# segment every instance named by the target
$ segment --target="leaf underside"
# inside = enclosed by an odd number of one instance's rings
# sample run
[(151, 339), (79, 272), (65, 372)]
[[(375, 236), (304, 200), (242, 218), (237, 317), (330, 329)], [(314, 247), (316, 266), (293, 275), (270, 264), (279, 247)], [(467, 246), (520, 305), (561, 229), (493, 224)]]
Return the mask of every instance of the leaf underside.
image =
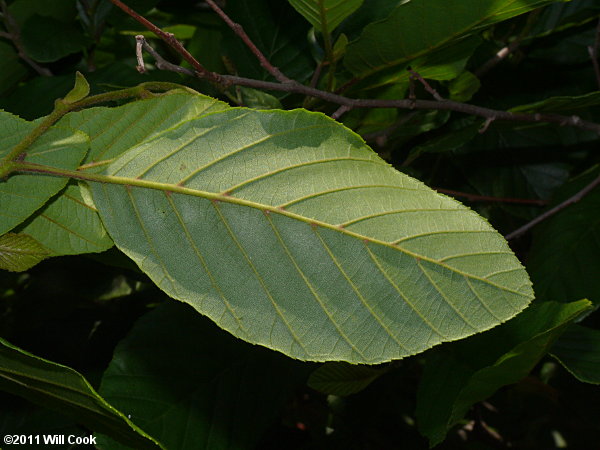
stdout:
[[(33, 176), (10, 176), (7, 181), (0, 182), (0, 236), (21, 223), (41, 207), (67, 184), (68, 179), (64, 178)], [(66, 169), (76, 169), (87, 152), (89, 142), (85, 134), (76, 130), (54, 127), (38, 139), (26, 151), (26, 161), (33, 163)], [(0, 111), (0, 159), (8, 154), (10, 150), (35, 128), (35, 125), (3, 111)]]
[(29, 235), (25, 234), (8, 233), (0, 237), (0, 269), (18, 272), (27, 270), (35, 265), (48, 256), (50, 252)]
[(188, 303), (237, 337), (304, 360), (337, 360), (373, 364), (415, 354), (439, 343), (458, 339), (490, 328), (518, 314), (534, 296), (526, 273), (501, 236), (483, 219), (457, 202), (433, 191), (421, 183), (393, 169), (366, 146), (358, 136), (321, 114), (302, 111), (257, 111), (233, 108), (187, 121), (123, 153), (104, 171), (118, 183), (91, 183), (93, 199), (114, 242), (168, 295)]

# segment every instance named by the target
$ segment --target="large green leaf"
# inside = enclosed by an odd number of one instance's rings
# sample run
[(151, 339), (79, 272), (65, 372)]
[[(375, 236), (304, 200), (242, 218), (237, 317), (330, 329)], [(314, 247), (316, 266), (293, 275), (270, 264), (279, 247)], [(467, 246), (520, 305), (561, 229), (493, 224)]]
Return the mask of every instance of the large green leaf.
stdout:
[(346, 18), (361, 6), (363, 0), (288, 0), (291, 5), (301, 14), (321, 33), (330, 33)]
[(43, 406), (57, 410), (64, 414), (74, 418), (80, 423), (88, 426), (92, 429), (108, 434), (119, 441), (136, 448), (161, 448), (159, 444), (138, 428), (120, 412), (98, 395), (83, 376), (71, 368), (37, 357), (14, 346), (0, 338), (0, 389), (16, 394)]
[[(5, 180), (0, 180), (0, 236), (22, 222), (65, 186), (68, 180), (54, 177), (26, 176), (12, 176)], [(84, 133), (70, 129), (53, 127), (33, 143), (27, 150), (25, 161), (38, 164), (52, 166), (67, 169), (76, 169), (88, 150), (88, 138)], [(10, 114), (0, 110), (0, 171), (2, 167), (2, 158), (9, 154), (10, 150), (35, 128), (35, 125)]]
[(358, 136), (322, 114), (303, 111), (255, 111), (236, 108), (198, 117), (128, 150), (105, 170), (112, 183), (91, 183), (94, 201), (115, 244), (138, 264), (160, 288), (173, 297), (188, 303), (236, 336), (304, 360), (342, 360), (359, 363), (377, 363), (418, 353), (441, 342), (458, 339), (490, 328), (516, 315), (534, 296), (526, 273), (503, 239), (485, 220), (455, 201), (394, 170), (369, 149)]
[(565, 304), (551, 302), (541, 302), (533, 305), (515, 319), (487, 333), (453, 344), (430, 355), (419, 389), (417, 408), (417, 417), (420, 431), (428, 438), (432, 446), (443, 441), (448, 430), (460, 421), (473, 404), (487, 398), (502, 386), (516, 382), (527, 375), (545, 354), (570, 323), (592, 306), (586, 299), (576, 302)]
[[(272, 424), (293, 390), (304, 384), (310, 367), (259, 347), (243, 344), (218, 328), (207, 319), (195, 314), (188, 305), (170, 302), (159, 307), (138, 321), (131, 332), (116, 348), (113, 359), (103, 376), (100, 392), (109, 402), (130, 415), (133, 421), (169, 449), (211, 450), (220, 449), (255, 449), (258, 440)], [(100, 435), (98, 441), (99, 447), (114, 450), (118, 448), (112, 440)]]
[(347, 68), (354, 74), (361, 77), (391, 66), (396, 66), (438, 49), (457, 39), (496, 23), (545, 5), (553, 3), (558, 0), (458, 0), (450, 2), (441, 2), (437, 0), (414, 0), (397, 6), (386, 19), (368, 25), (359, 38), (348, 45), (344, 61)]

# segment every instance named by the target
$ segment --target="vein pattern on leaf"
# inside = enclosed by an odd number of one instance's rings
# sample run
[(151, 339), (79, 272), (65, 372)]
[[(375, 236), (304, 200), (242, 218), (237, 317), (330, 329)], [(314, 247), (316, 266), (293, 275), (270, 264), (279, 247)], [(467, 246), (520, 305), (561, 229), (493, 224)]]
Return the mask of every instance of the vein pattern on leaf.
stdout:
[(112, 246), (112, 242), (105, 231), (95, 208), (85, 203), (81, 195), (79, 185), (68, 184), (66, 189), (56, 196), (22, 225), (19, 227), (19, 231), (30, 235), (37, 240), (56, 255), (62, 255), (86, 253), (103, 251)]
[(457, 339), (489, 328), (512, 317), (527, 305), (533, 295), (525, 272), (504, 241), (482, 218), (453, 200), (394, 170), (378, 157), (356, 135), (320, 114), (301, 111), (254, 111), (232, 108), (183, 122), (126, 151), (105, 170), (114, 184), (91, 183), (94, 200), (113, 239), (166, 293), (189, 304), (238, 337), (307, 360), (344, 360), (353, 362), (376, 363), (417, 353), (438, 343)]
[(184, 222), (181, 214), (172, 200), (171, 196), (166, 196), (176, 216), (183, 233), (185, 234), (187, 240), (192, 247), (202, 267), (206, 272), (210, 280), (210, 284), (218, 294), (221, 300), (225, 306), (227, 311), (237, 323), (240, 331), (246, 335), (250, 335), (248, 331), (244, 326), (240, 318), (236, 316), (234, 308), (232, 307), (227, 298), (219, 287), (218, 283), (218, 279), (209, 269), (204, 258), (198, 249), (187, 227)]
[(161, 132), (179, 125), (183, 122), (192, 118), (228, 108), (226, 104), (209, 97), (178, 91), (172, 91), (165, 94), (152, 98), (130, 103), (117, 108), (103, 107), (95, 107), (67, 114), (59, 121), (59, 125), (82, 131), (90, 137), (91, 148), (83, 163), (97, 163), (104, 160), (112, 160), (130, 148), (152, 138)]
[(318, 303), (320, 307), (324, 312), (331, 323), (337, 330), (340, 336), (355, 353), (359, 355), (362, 359), (366, 359), (366, 357), (352, 342), (348, 337), (341, 326), (337, 324), (333, 316), (326, 303), (321, 299), (316, 290), (301, 268), (283, 239), (277, 228), (270, 217), (270, 213), (265, 214), (280, 245), (298, 273), (301, 277), (303, 282), (308, 288), (313, 297)]
[[(0, 236), (23, 222), (48, 201), (53, 196), (64, 188), (68, 180), (54, 177), (24, 177), (12, 176), (0, 183)], [(76, 169), (85, 156), (89, 143), (88, 137), (80, 131), (59, 127), (53, 127), (28, 147), (24, 161), (64, 169)], [(2, 137), (0, 144), (0, 160), (29, 133), (34, 129), (35, 125), (10, 114), (0, 111), (0, 129)]]

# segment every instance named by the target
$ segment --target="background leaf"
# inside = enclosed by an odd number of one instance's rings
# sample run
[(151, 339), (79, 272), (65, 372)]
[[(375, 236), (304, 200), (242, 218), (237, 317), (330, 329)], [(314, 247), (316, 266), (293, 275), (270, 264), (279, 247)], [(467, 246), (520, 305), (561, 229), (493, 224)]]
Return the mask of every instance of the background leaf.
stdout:
[(572, 324), (561, 336), (551, 349), (551, 355), (557, 359), (563, 366), (579, 380), (587, 383), (600, 384), (600, 331), (579, 325)]
[(388, 371), (388, 367), (376, 367), (357, 365), (339, 362), (330, 362), (322, 365), (311, 374), (308, 380), (308, 386), (314, 389), (327, 394), (339, 396), (344, 396), (353, 394), (361, 391), (378, 378)]
[(387, 67), (396, 66), (443, 47), (453, 40), (460, 38), (495, 23), (551, 3), (556, 0), (523, 0), (515, 4), (514, 0), (498, 0), (483, 2), (476, 0), (463, 0), (455, 2), (440, 2), (436, 0), (420, 0), (398, 5), (385, 20), (373, 23), (367, 26), (359, 38), (349, 44), (344, 62), (347, 68), (356, 76), (364, 76)]
[(600, 105), (600, 92), (592, 92), (578, 96), (563, 96), (551, 97), (531, 104), (518, 106), (510, 109), (515, 112), (533, 113), (540, 112), (553, 112), (566, 113), (582, 109)]
[(301, 14), (321, 33), (330, 33), (345, 19), (361, 6), (363, 0), (288, 0), (291, 5)]
[(591, 306), (588, 300), (564, 304), (550, 302), (536, 303), (514, 319), (489, 332), (449, 346), (436, 352), (428, 359), (419, 390), (417, 409), (417, 418), (421, 432), (428, 437), (432, 446), (443, 441), (449, 429), (461, 420), (469, 408), (476, 402), (487, 398), (502, 386), (516, 382), (527, 375), (544, 355), (569, 323)]
[[(107, 400), (129, 414), (134, 422), (158, 439), (169, 449), (253, 449), (264, 432), (272, 425), (275, 418), (294, 388), (303, 383), (310, 369), (306, 366), (264, 349), (240, 344), (237, 340), (218, 329), (210, 321), (196, 314), (186, 305), (170, 302), (153, 311), (138, 321), (131, 332), (116, 349), (113, 360), (104, 374), (100, 391)], [(98, 442), (101, 448), (119, 448), (111, 441), (101, 436)]]
[(384, 163), (355, 135), (322, 115), (302, 111), (282, 112), (254, 111), (234, 108), (188, 121), (126, 152), (105, 171), (130, 186), (91, 183), (94, 201), (115, 244), (138, 264), (160, 288), (173, 297), (187, 302), (241, 339), (279, 350), (295, 358), (311, 360), (340, 360), (372, 364), (417, 353), (440, 342), (457, 339), (489, 328), (515, 315), (529, 303), (532, 293), (527, 275), (502, 238), (485, 221), (455, 201), (434, 192)]
[(2, 70), (0, 73), (0, 95), (4, 95), (8, 91), (22, 78), (27, 74), (27, 69), (19, 58), (17, 53), (12, 46), (4, 42), (0, 42), (0, 59), (3, 65)]
[(75, 418), (79, 423), (88, 424), (95, 429), (108, 434), (120, 441), (135, 448), (162, 448), (158, 443), (144, 433), (123, 415), (97, 394), (84, 377), (71, 368), (42, 359), (20, 349), (0, 338), (0, 389), (19, 395), (43, 406), (58, 410), (62, 413)]
[[(373, 89), (382, 86), (399, 84), (398, 87), (402, 92), (409, 88), (410, 74), (408, 67), (420, 74), (424, 78), (434, 80), (451, 80), (463, 73), (468, 60), (477, 47), (481, 44), (481, 39), (477, 36), (471, 36), (441, 49), (433, 51), (411, 60), (400, 67), (394, 66), (379, 72), (368, 78), (364, 81), (357, 83), (356, 89)], [(394, 98), (399, 98), (397, 93)]]
[(68, 55), (81, 51), (85, 48), (85, 40), (81, 30), (71, 23), (58, 20), (51, 17), (34, 14), (24, 24), (21, 30), (23, 45), (28, 55), (37, 62), (51, 62), (56, 61)]
[[(294, 15), (293, 9), (286, 1), (278, 0), (237, 0), (233, 2), (228, 2), (225, 10), (233, 20), (242, 25), (247, 34), (272, 64), (280, 69), (286, 76), (301, 82), (307, 80), (313, 73), (315, 63), (309, 51), (308, 44), (305, 38), (309, 29), (308, 24), (302, 21), (290, 21), (289, 17)], [(243, 76), (260, 79), (272, 79), (237, 35), (227, 29), (224, 34), (222, 55), (226, 56), (236, 74)], [(273, 92), (278, 96), (283, 94)]]
[[(530, 274), (536, 285), (536, 292), (539, 298), (546, 300), (567, 301), (585, 297), (596, 303), (600, 302), (600, 279), (597, 275), (600, 271), (600, 218), (598, 214), (600, 207), (600, 189), (596, 188), (578, 202), (569, 206), (542, 223), (534, 229), (534, 240), (527, 264)], [(568, 183), (556, 193), (554, 204), (557, 204), (573, 195), (600, 174), (600, 168), (596, 167)]]

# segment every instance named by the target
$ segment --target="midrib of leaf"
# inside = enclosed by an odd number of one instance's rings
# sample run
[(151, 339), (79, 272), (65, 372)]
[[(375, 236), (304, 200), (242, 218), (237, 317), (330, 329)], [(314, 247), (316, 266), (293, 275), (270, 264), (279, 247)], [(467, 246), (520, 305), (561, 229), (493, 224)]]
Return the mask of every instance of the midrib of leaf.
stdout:
[(395, 244), (351, 231), (342, 227), (304, 216), (282, 209), (278, 206), (267, 205), (240, 198), (234, 197), (226, 193), (218, 193), (189, 188), (181, 185), (113, 175), (105, 175), (60, 169), (23, 162), (15, 164), (15, 171), (40, 173), (82, 180), (84, 181), (104, 183), (129, 187), (137, 187), (184, 195), (202, 198), (216, 202), (222, 202), (257, 209), (265, 213), (279, 214), (310, 225), (323, 227), (352, 237), (356, 239), (370, 242), (399, 251), (419, 261), (426, 261), (462, 276), (481, 281), (501, 290), (515, 294), (522, 297), (524, 294), (504, 286), (499, 285), (483, 277), (467, 273), (433, 258), (419, 254)]
[(322, 30), (323, 35), (328, 34), (329, 34), (329, 30), (327, 18), (327, 12), (324, 4), (324, 0), (318, 0), (318, 9), (319, 9), (318, 13), (320, 17), (321, 24)]

